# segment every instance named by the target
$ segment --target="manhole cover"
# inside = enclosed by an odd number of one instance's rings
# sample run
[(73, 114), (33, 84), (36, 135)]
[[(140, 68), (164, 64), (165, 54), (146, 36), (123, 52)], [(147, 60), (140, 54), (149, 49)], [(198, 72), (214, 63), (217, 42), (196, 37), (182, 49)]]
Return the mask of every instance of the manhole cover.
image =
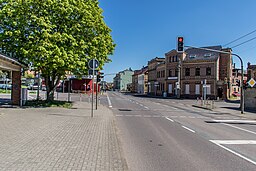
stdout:
[(133, 110), (127, 109), (117, 109), (120, 111), (131, 111)]

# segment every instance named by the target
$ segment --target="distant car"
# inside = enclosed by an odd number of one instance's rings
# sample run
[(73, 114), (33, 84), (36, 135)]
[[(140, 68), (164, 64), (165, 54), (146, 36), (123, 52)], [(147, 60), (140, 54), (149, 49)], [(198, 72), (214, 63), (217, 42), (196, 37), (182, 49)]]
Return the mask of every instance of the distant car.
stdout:
[(28, 85), (28, 90), (37, 90), (38, 89), (38, 85)]
[(0, 89), (6, 89), (10, 90), (12, 87), (12, 85), (10, 84), (0, 84)]
[(231, 94), (235, 97), (240, 97), (240, 93), (238, 92), (234, 92)]
[(44, 85), (42, 85), (42, 91), (46, 91), (46, 86)]

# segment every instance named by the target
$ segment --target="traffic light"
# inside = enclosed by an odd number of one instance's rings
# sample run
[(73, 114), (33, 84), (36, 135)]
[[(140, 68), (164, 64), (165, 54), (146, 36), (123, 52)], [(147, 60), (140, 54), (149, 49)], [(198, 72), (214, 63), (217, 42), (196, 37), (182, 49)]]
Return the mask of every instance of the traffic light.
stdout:
[(180, 53), (184, 52), (184, 38), (182, 37), (178, 37), (177, 40), (177, 52)]
[(101, 82), (101, 80), (104, 76), (104, 73), (100, 72), (98, 72), (97, 77), (97, 82)]
[(243, 80), (243, 87), (245, 90), (248, 86), (247, 80)]

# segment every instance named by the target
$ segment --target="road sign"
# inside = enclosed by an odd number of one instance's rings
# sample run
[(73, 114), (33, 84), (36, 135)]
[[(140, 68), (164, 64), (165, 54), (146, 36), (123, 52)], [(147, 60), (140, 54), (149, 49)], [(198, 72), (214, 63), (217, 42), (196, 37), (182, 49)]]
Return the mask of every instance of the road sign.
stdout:
[(99, 61), (95, 59), (91, 59), (88, 64), (89, 68), (92, 69), (97, 69), (99, 66)]
[(99, 70), (94, 70), (94, 71), (93, 73), (93, 69), (89, 69), (88, 71), (88, 75), (97, 75), (98, 71)]
[(254, 86), (256, 83), (256, 81), (252, 78), (248, 81), (248, 85), (250, 85), (251, 87), (255, 87)]

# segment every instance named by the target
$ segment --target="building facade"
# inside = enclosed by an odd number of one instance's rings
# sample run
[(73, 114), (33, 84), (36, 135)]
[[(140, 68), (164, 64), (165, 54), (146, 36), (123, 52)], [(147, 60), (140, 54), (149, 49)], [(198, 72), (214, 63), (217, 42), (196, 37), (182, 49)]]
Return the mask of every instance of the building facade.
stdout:
[(138, 76), (138, 93), (145, 94), (147, 94), (148, 90), (148, 67), (144, 67), (143, 66), (142, 71)]
[(180, 93), (181, 97), (188, 98), (201, 98), (205, 92), (207, 97), (213, 99), (221, 98), (225, 99), (231, 96), (232, 90), (230, 86), (232, 82), (232, 56), (227, 53), (231, 53), (231, 49), (224, 49), (220, 46), (212, 46), (204, 48), (225, 52), (226, 53), (215, 52), (207, 50), (192, 48), (187, 49), (184, 53), (177, 53), (176, 50), (172, 50), (165, 54), (165, 58), (155, 58), (148, 62), (148, 85), (149, 83), (148, 91), (150, 95), (156, 95), (161, 96), (166, 93), (169, 96), (175, 96)]
[[(131, 87), (132, 80), (132, 76), (134, 73), (134, 71), (130, 68), (120, 72), (113, 78), (114, 88), (115, 89), (119, 91), (130, 91), (130, 90), (132, 86)], [(128, 90), (128, 86), (129, 84), (129, 88)]]
[[(157, 95), (157, 88), (159, 84), (158, 83), (157, 72), (157, 68), (165, 62), (165, 58), (161, 58), (157, 57), (149, 61), (148, 62), (148, 94), (151, 95)], [(158, 70), (159, 72), (159, 69)]]
[(250, 61), (247, 65), (248, 80), (252, 78), (255, 80), (256, 80), (256, 65), (251, 65)]
[[(183, 97), (188, 98), (193, 98), (202, 97), (204, 92), (206, 92), (206, 97), (214, 99), (218, 98), (222, 98), (226, 99), (229, 95), (230, 97), (231, 92), (228, 85), (231, 81), (232, 71), (232, 59), (230, 54), (226, 54), (199, 49), (191, 48), (185, 51), (185, 56), (182, 61), (181, 70), (181, 93)], [(231, 49), (224, 49), (220, 46), (205, 47), (214, 50), (223, 51), (227, 51), (231, 52)]]

